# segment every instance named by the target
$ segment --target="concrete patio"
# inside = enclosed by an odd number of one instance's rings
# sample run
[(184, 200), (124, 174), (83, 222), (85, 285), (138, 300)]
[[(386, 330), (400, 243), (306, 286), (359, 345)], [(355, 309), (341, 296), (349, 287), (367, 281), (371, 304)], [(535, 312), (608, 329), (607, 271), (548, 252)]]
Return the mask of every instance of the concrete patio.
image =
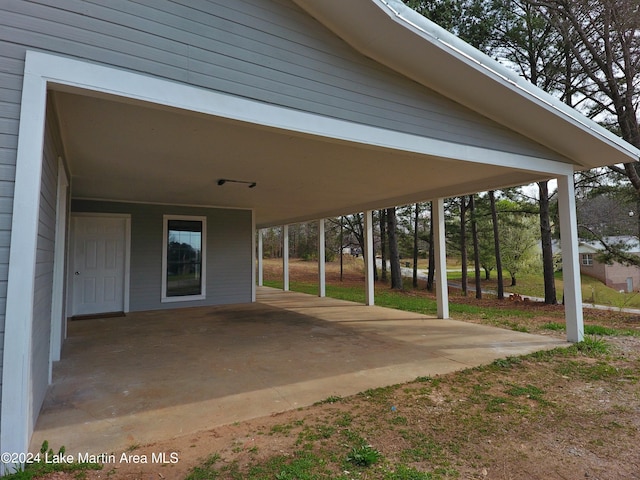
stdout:
[(432, 376), (487, 363), (497, 358), (528, 353), (567, 344), (561, 340), (451, 320), (442, 320), (417, 314), (259, 287), (257, 302), (253, 304), (131, 313), (125, 317), (75, 321), (70, 323), (61, 361), (54, 366), (53, 378), (31, 442), (32, 452), (45, 440), (55, 447), (65, 444), (67, 453), (85, 453), (122, 452), (132, 445), (141, 444), (308, 405), (331, 396), (346, 396), (371, 388), (410, 381), (419, 376)]

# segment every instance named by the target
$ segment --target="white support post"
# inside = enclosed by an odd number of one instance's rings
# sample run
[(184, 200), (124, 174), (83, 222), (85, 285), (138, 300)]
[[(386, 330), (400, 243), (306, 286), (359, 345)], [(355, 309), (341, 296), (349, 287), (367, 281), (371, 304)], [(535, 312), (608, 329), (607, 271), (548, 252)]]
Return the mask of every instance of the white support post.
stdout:
[(58, 158), (57, 198), (54, 255), (52, 304), (51, 311), (50, 352), (49, 377), (49, 384), (52, 384), (52, 362), (60, 360), (63, 340), (66, 336), (66, 318), (64, 300), (65, 267), (68, 202), (68, 191), (69, 183), (62, 158)]
[(283, 291), (289, 291), (289, 229), (287, 224), (282, 227), (282, 245), (283, 267)]
[(434, 240), (436, 285), (437, 307), (437, 314), (438, 318), (445, 319), (449, 318), (448, 285), (447, 279), (446, 260), (445, 224), (444, 217), (444, 199), (440, 198), (433, 201), (433, 218), (430, 220), (433, 222)]
[(325, 259), (325, 220), (321, 218), (318, 222), (318, 283), (319, 287), (318, 296), (321, 297), (326, 297), (326, 282)]
[(571, 342), (579, 342), (583, 340), (584, 334), (582, 299), (579, 258), (577, 224), (577, 217), (575, 203), (575, 190), (573, 174), (558, 177), (558, 201), (560, 225), (564, 291), (563, 296), (565, 307), (565, 314), (567, 338)]
[(258, 233), (258, 256), (257, 260), (258, 266), (258, 286), (263, 286), (264, 282), (264, 278), (263, 251), (263, 230), (259, 228)]
[[(23, 81), (15, 178), (15, 189), (11, 230), (11, 248), (9, 252), (9, 260), (4, 333), (4, 341), (0, 417), (0, 452), (28, 452), (29, 440), (33, 430), (32, 379), (32, 346), (34, 302), (38, 240), (38, 226), (42, 169), (42, 160), (47, 96), (46, 81), (38, 75), (29, 73), (32, 56), (28, 51)], [(0, 462), (0, 476), (10, 472), (25, 461), (8, 460)]]
[(375, 303), (374, 294), (374, 281), (373, 248), (373, 211), (366, 211), (364, 214), (365, 251), (363, 252), (365, 268), (365, 281), (366, 297), (365, 304), (372, 307)]

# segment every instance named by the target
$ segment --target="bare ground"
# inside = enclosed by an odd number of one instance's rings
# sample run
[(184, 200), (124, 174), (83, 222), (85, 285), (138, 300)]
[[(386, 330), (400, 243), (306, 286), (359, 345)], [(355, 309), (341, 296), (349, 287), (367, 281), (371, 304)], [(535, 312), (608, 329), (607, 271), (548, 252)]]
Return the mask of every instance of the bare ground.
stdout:
[[(160, 452), (177, 453), (179, 460), (176, 464), (106, 464), (102, 470), (83, 473), (87, 479), (184, 479), (193, 468), (209, 459), (218, 473), (197, 478), (246, 478), (255, 466), (275, 458), (285, 462), (304, 451), (344, 458), (357, 437), (365, 440), (381, 453), (383, 459), (372, 467), (350, 471), (338, 460), (328, 466), (326, 478), (402, 478), (386, 476), (398, 465), (405, 465), (418, 471), (432, 473), (434, 478), (494, 479), (640, 479), (640, 336), (617, 336), (605, 338), (612, 350), (605, 355), (578, 352), (572, 355), (535, 356), (495, 363), (491, 366), (362, 393), (349, 398), (335, 399), (310, 407), (237, 424), (204, 430), (200, 433), (133, 448), (129, 453), (145, 456)], [(454, 297), (453, 301), (536, 313), (530, 319), (515, 315), (513, 319), (534, 332), (547, 322), (563, 322), (562, 306), (549, 306), (532, 303)], [(587, 311), (586, 323), (635, 330), (640, 326), (638, 317), (615, 312)], [(315, 263), (293, 262), (291, 272), (292, 281), (315, 280)], [(352, 264), (342, 282), (361, 283), (364, 278)], [(67, 480), (78, 477), (71, 473), (56, 473), (42, 478)], [(277, 276), (279, 265), (274, 261), (268, 265), (264, 276)], [(328, 269), (328, 282), (339, 281), (337, 266)], [(563, 332), (543, 330), (544, 334), (565, 336)], [(427, 291), (405, 293), (428, 296)], [(483, 322), (478, 316), (464, 320)]]

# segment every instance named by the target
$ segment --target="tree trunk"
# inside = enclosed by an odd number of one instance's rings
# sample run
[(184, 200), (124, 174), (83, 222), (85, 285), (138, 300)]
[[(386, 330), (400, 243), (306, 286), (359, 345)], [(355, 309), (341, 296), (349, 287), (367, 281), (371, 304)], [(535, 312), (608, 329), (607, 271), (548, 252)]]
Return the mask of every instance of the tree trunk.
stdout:
[(462, 270), (461, 283), (462, 295), (467, 297), (468, 286), (467, 257), (466, 234), (466, 202), (465, 197), (461, 197), (460, 216), (460, 237), (461, 265)]
[(393, 207), (386, 210), (387, 220), (387, 235), (389, 243), (389, 257), (391, 269), (391, 289), (403, 289), (402, 280), (402, 275), (400, 265), (398, 245), (397, 240), (396, 227), (397, 223), (396, 216), (396, 209)]
[(502, 263), (500, 251), (499, 229), (498, 225), (495, 198), (495, 191), (489, 191), (489, 195), (491, 208), (492, 221), (494, 238), (494, 246), (497, 275), (497, 298), (501, 300), (504, 299), (504, 288), (502, 268)]
[(539, 203), (540, 209), (540, 225), (542, 246), (543, 270), (545, 293), (545, 304), (557, 304), (554, 269), (551, 230), (551, 226), (549, 208), (549, 204), (548, 181), (538, 182), (540, 197)]
[[(375, 242), (375, 235), (373, 235), (372, 242), (371, 241), (372, 247), (370, 254), (370, 258), (367, 260), (372, 262), (373, 270), (373, 277), (374, 282), (377, 282), (379, 278), (377, 265), (376, 261)], [(375, 221), (373, 215), (374, 212), (372, 212), (372, 229), (374, 232), (375, 228), (376, 227), (373, 227)], [(365, 249), (364, 251), (363, 249), (363, 255), (364, 253)]]
[(433, 201), (430, 204), (430, 218), (429, 241), (429, 255), (428, 266), (427, 289), (429, 292), (433, 292), (433, 288), (435, 273), (435, 252), (434, 241), (433, 218)]
[(511, 275), (511, 287), (516, 286), (516, 279), (515, 275)]
[(471, 195), (469, 200), (471, 217), (472, 238), (473, 244), (474, 260), (475, 286), (476, 292), (475, 296), (478, 300), (482, 298), (481, 271), (479, 252), (479, 247), (477, 225), (475, 214), (475, 195)]
[(413, 287), (416, 288), (418, 287), (418, 233), (419, 211), (419, 205), (417, 202), (415, 205), (414, 229), (414, 233), (413, 256)]
[(485, 268), (485, 280), (489, 281), (491, 278), (491, 270), (487, 268)]
[(379, 210), (380, 222), (380, 236), (381, 258), (381, 280), (386, 283), (388, 279), (387, 270), (386, 239), (386, 210)]
[(340, 259), (340, 282), (344, 281), (343, 280), (343, 269), (344, 271), (343, 262), (344, 239), (344, 218), (342, 215), (340, 218), (340, 253), (339, 251)]

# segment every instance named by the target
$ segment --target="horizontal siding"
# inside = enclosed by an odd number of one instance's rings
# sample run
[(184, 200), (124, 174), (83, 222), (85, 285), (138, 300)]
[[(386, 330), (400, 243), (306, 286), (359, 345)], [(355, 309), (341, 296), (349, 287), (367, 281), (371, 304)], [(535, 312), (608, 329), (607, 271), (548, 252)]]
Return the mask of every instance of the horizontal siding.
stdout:
[(17, 150), (13, 148), (0, 148), (0, 169), (12, 168), (10, 177), (6, 172), (0, 171), (0, 177), (5, 176), (9, 179), (13, 180), (15, 177), (15, 161)]
[[(15, 162), (17, 150), (17, 139), (20, 109), (22, 78), (22, 72), (24, 68), (24, 48), (9, 45), (5, 45), (0, 42), (0, 347), (3, 352), (6, 302), (10, 238), (15, 172)], [(3, 355), (0, 353), (0, 374), (2, 370)]]
[(13, 103), (5, 102), (0, 101), (0, 116), (3, 120), (8, 119), (15, 119), (19, 118), (20, 112), (20, 107), (17, 103)]
[(47, 121), (43, 149), (43, 164), (40, 195), (38, 234), (36, 257), (33, 310), (33, 318), (31, 372), (32, 389), (33, 395), (31, 418), (34, 426), (48, 387), (51, 327), (51, 313), (53, 278), (53, 269), (55, 245), (55, 236), (58, 157), (61, 153), (56, 138), (58, 131), (49, 114)]
[[(9, 247), (15, 173), (15, 161), (17, 151), (22, 79), (22, 72), (24, 68), (24, 48), (19, 48), (15, 46), (4, 45), (0, 41), (0, 266), (0, 282), (6, 282), (8, 269), (8, 247)], [(0, 296), (3, 305), (0, 311), (0, 329), (4, 332), (5, 294)]]
[[(76, 200), (72, 204), (72, 212), (111, 213), (125, 213), (131, 215), (130, 311), (135, 311), (250, 302), (252, 287), (252, 229), (251, 212), (244, 210), (230, 210), (211, 208), (199, 208), (87, 201)], [(207, 216), (207, 292), (205, 301), (161, 303), (163, 227), (163, 215), (184, 215)]]
[(193, 2), (134, 2), (115, 0), (109, 2), (66, 0), (55, 2), (8, 1), (3, 7), (6, 13), (1, 16), (0, 40), (36, 49), (66, 54), (280, 105), (367, 124), (474, 145), (522, 153), (534, 152), (552, 158), (556, 156), (539, 146), (360, 55), (292, 4), (263, 0)]
[(5, 198), (0, 197), (0, 214), (11, 214), (13, 209), (13, 199), (8, 197), (3, 197)]
[[(0, 99), (4, 101), (6, 97), (15, 99), (16, 102), (19, 102), (21, 97), (22, 81), (24, 66), (24, 62), (14, 62), (16, 66), (10, 71), (0, 71), (0, 86), (2, 90), (7, 90), (7, 92), (3, 92), (2, 96)], [(26, 52), (26, 48), (22, 47), (23, 53), (23, 59), (24, 57), (24, 52)], [(10, 62), (6, 61), (5, 68), (9, 66)], [(3, 62), (6, 60), (3, 57)]]
[[(0, 247), (0, 263), (3, 265), (0, 271), (8, 272), (9, 251), (9, 248), (8, 246), (6, 247)], [(4, 266), (5, 263), (8, 266)]]

